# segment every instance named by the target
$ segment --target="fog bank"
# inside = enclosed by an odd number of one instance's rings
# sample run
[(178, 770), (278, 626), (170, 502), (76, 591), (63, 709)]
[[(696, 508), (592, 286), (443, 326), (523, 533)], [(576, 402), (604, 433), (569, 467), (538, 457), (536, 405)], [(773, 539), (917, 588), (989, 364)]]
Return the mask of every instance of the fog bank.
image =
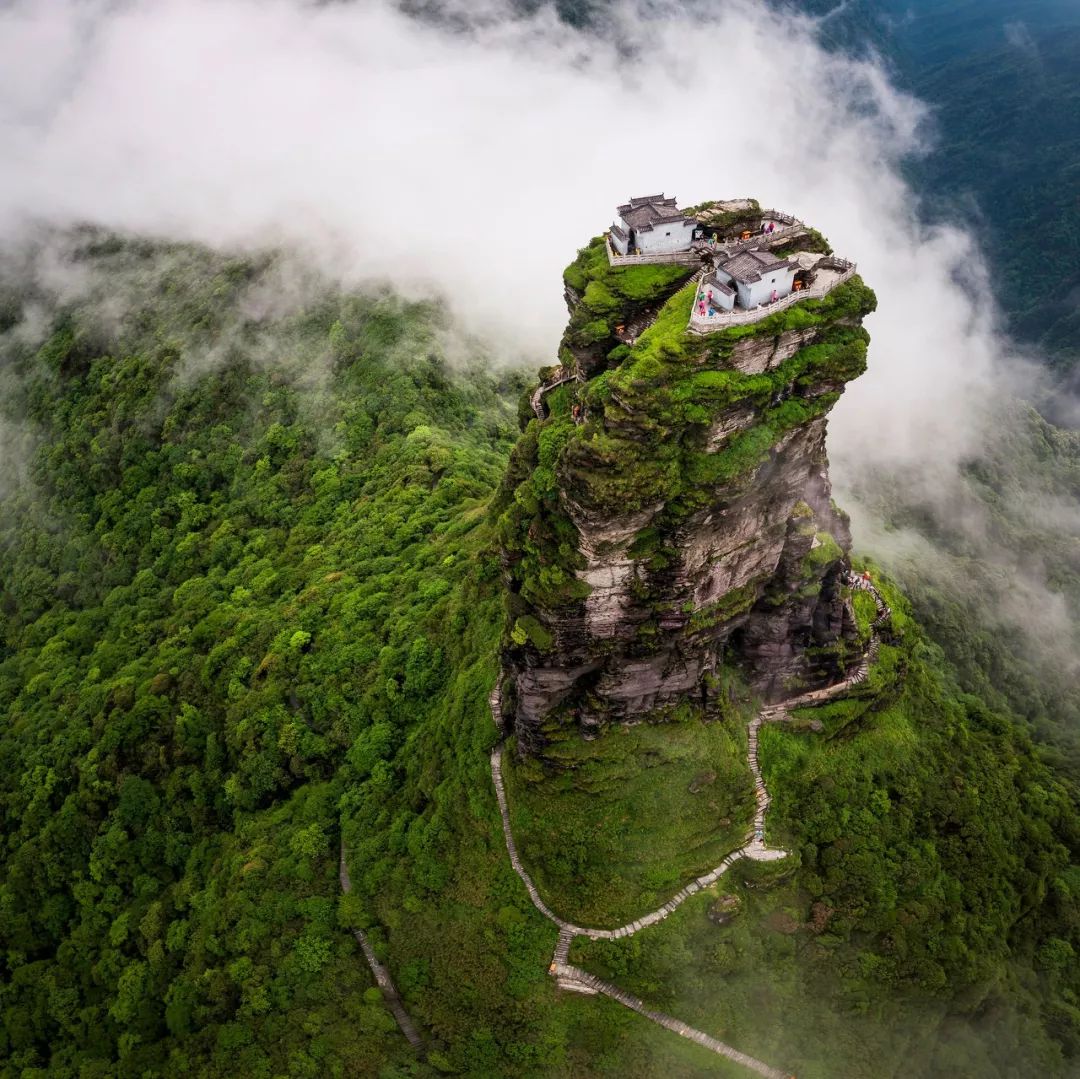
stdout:
[(825, 232), (840, 255), (856, 260), (881, 305), (867, 323), (873, 337), (870, 371), (850, 387), (830, 422), (830, 451), (840, 492), (889, 470), (922, 487), (933, 505), (949, 506), (961, 461), (981, 448), (996, 400), (1039, 375), (1008, 364), (979, 243), (962, 221), (927, 229), (897, 166), (924, 145), (926, 110), (891, 86), (879, 66), (827, 53), (816, 41), (814, 21), (753, 4), (617, 7), (603, 39), (564, 26), (548, 8), (529, 18), (510, 18), (496, 1), (468, 10), (472, 29), (424, 24), (381, 2), (314, 6), (294, 0), (161, 0), (138, 2), (16, 0), (0, 13), (0, 136), (8, 154), (0, 179), (0, 236), (10, 244), (39, 222), (60, 226), (87, 221), (120, 230), (241, 248), (287, 247), (348, 284), (387, 279), (408, 296), (445, 296), (448, 319), (497, 340), (506, 356), (549, 364), (566, 317), (559, 274), (581, 244), (607, 227), (616, 204), (633, 194), (664, 190), (684, 203), (745, 195), (794, 213)]

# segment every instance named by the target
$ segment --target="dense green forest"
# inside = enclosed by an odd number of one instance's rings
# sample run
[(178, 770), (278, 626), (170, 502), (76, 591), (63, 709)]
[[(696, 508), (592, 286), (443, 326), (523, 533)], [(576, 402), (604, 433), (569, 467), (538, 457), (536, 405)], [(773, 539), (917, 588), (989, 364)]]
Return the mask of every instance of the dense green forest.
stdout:
[[(468, 340), (448, 344), (443, 310), (382, 295), (344, 295), (271, 259), (241, 259), (82, 234), (63, 253), (78, 295), (58, 300), (24, 274), (4, 277), (0, 362), (8, 456), (0, 532), (0, 815), (5, 845), (0, 890), (0, 1076), (224, 1075), (734, 1075), (733, 1070), (608, 1002), (558, 994), (546, 973), (555, 930), (535, 912), (506, 860), (486, 759), (496, 736), (485, 701), (495, 676), (504, 615), (491, 505), (516, 439), (524, 376), (500, 370)], [(905, 615), (867, 694), (828, 717), (826, 738), (771, 731), (761, 755), (800, 866), (773, 887), (749, 874), (734, 879), (743, 913), (719, 927), (694, 903), (624, 957), (610, 950), (581, 958), (713, 1031), (812, 1075), (834, 1075), (829, 1054), (852, 1076), (892, 1075), (897, 1047), (923, 1038), (904, 1075), (1062, 1073), (1080, 1052), (1075, 793), (1064, 770), (1039, 760), (1021, 719), (961, 692), (937, 647)], [(632, 903), (642, 867), (611, 864), (612, 844), (590, 844), (588, 811), (570, 782), (563, 793), (584, 873)], [(366, 927), (429, 1046), (424, 1062), (413, 1056), (382, 1002), (349, 928)], [(679, 796), (667, 837), (661, 801), (650, 821), (658, 847), (692, 826), (687, 805), (711, 792)], [(355, 887), (344, 900), (336, 877), (342, 844)], [(688, 716), (672, 747), (702, 738)], [(765, 1026), (753, 1017), (771, 1006), (784, 1020)], [(956, 648), (979, 638), (958, 621)], [(736, 796), (746, 778), (719, 779)]]
[[(458, 752), (475, 740), (464, 719), (494, 671), (494, 561), (484, 542), (484, 501), (499, 478), (513, 435), (505, 385), (478, 369), (459, 377), (443, 362), (431, 310), (387, 298), (326, 297), (270, 325), (245, 319), (240, 309), (274, 286), (276, 267), (86, 238), (74, 260), (126, 307), (117, 326), (101, 316), (93, 289), (85, 304), (56, 312), (40, 348), (11, 331), (4, 343), (4, 380), (9, 414), (24, 417), (34, 433), (28, 481), (5, 500), (0, 563), (4, 873), (0, 922), (5, 945), (3, 1074), (113, 1075), (162, 1066), (223, 1074), (373, 1074), (404, 1050), (358, 953), (339, 926), (363, 914), (338, 909), (336, 870), (340, 813), (363, 814), (364, 797), (402, 784), (398, 750), (412, 775), (410, 804), (377, 832), (384, 854), (433, 886), (453, 858), (422, 859), (440, 824), (424, 806), (442, 763), (429, 728), (435, 720), (462, 725), (443, 739)], [(40, 297), (6, 295), (9, 326)], [(376, 887), (380, 861), (372, 856), (356, 876)], [(430, 756), (405, 744), (428, 728)]]

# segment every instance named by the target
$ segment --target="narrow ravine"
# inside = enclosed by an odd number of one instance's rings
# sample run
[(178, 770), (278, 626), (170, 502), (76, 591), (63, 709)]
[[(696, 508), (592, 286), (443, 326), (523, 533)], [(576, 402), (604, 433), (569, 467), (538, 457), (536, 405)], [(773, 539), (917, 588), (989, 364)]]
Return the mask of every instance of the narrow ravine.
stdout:
[(788, 721), (790, 709), (817, 704), (837, 696), (865, 680), (878, 653), (878, 630), (892, 613), (878, 591), (867, 578), (848, 573), (845, 584), (871, 593), (878, 607), (868, 648), (858, 667), (840, 683), (761, 708), (749, 725), (747, 759), (754, 779), (756, 807), (752, 827), (743, 846), (729, 854), (718, 866), (687, 884), (664, 905), (614, 930), (581, 927), (560, 917), (547, 906), (520, 859), (513, 836), (502, 770), (505, 733), (499, 687), (488, 696), (492, 717), (502, 737), (491, 752), (491, 771), (509, 859), (536, 908), (560, 930), (549, 971), (562, 989), (581, 993), (605, 995), (657, 1024), (769, 1079), (787, 1079), (788, 1074), (748, 1055), (723, 1042), (668, 1015), (649, 1009), (641, 1000), (569, 962), (569, 949), (574, 937), (583, 936), (593, 940), (625, 938), (663, 920), (691, 896), (714, 884), (741, 857), (765, 862), (785, 858), (789, 852), (766, 845), (764, 837), (765, 819), (771, 801), (758, 760), (758, 734), (763, 723)]

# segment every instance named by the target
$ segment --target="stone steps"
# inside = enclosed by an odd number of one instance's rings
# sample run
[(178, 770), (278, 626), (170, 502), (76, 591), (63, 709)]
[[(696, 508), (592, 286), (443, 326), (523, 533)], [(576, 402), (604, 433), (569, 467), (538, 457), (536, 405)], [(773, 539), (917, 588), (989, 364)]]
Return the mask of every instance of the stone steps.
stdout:
[(559, 970), (559, 985), (572, 991), (598, 993), (610, 998), (657, 1024), (689, 1040), (694, 1041), (709, 1050), (769, 1079), (788, 1079), (787, 1073), (774, 1068), (671, 1016), (647, 1007), (640, 999), (580, 968), (565, 966)]
[[(534, 906), (560, 929), (550, 970), (559, 988), (588, 995), (601, 994), (615, 1000), (646, 1018), (770, 1079), (786, 1079), (785, 1074), (672, 1017), (647, 1008), (639, 999), (569, 963), (569, 949), (574, 937), (580, 935), (596, 940), (624, 939), (665, 919), (688, 899), (714, 884), (742, 857), (760, 860), (772, 860), (786, 857), (787, 851), (768, 847), (756, 836), (763, 830), (770, 799), (758, 762), (758, 732), (762, 723), (767, 721), (764, 710), (750, 722), (748, 737), (748, 760), (755, 782), (755, 811), (753, 828), (743, 847), (728, 854), (718, 866), (688, 883), (659, 908), (613, 930), (582, 928), (559, 919), (545, 904), (520, 860), (512, 833), (502, 771), (502, 744), (496, 745), (491, 752), (491, 770), (508, 856), (512, 866), (524, 885)], [(501, 732), (501, 699), (497, 686), (489, 698), (493, 719)]]
[(542, 399), (548, 392), (565, 383), (577, 379), (577, 374), (560, 367), (557, 373), (544, 382), (537, 386), (530, 398), (530, 403), (536, 417), (542, 421), (547, 418), (547, 413)]
[[(387, 1005), (404, 1036), (422, 1058), (425, 1054), (425, 1045), (405, 1008), (388, 970), (379, 960), (364, 931), (360, 929), (354, 929), (354, 935)], [(344, 841), (340, 846), (339, 879), (343, 893), (348, 894), (352, 891), (351, 880), (345, 856)]]

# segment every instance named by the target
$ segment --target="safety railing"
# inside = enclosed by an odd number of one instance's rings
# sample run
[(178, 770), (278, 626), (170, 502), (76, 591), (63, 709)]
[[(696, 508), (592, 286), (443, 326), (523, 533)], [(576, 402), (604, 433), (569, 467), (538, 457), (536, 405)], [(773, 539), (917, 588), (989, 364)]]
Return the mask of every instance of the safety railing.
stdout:
[(678, 251), (630, 255), (623, 255), (614, 250), (611, 244), (609, 236), (605, 235), (605, 242), (609, 264), (613, 266), (622, 266), (663, 263), (684, 264), (692, 265), (698, 262), (700, 257), (694, 250), (690, 249)]
[(822, 298), (838, 285), (847, 280), (856, 272), (856, 265), (845, 260), (827, 256), (818, 263), (816, 268), (826, 268), (839, 271), (838, 276), (823, 284), (793, 292), (785, 297), (748, 310), (739, 308), (731, 311), (714, 310), (713, 314), (700, 315), (698, 309), (699, 301), (695, 290), (688, 329), (692, 333), (704, 334), (735, 326), (750, 324), (792, 306), (802, 300)]

